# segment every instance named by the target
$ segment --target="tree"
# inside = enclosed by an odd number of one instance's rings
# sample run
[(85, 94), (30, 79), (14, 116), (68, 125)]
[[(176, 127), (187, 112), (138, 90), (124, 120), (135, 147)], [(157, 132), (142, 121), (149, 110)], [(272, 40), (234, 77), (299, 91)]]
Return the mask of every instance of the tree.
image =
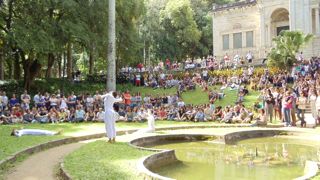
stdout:
[(107, 91), (115, 91), (116, 89), (116, 48), (115, 39), (116, 41), (115, 22), (115, 0), (109, 0), (109, 22), (108, 41), (108, 60), (107, 79)]
[(287, 67), (288, 67), (289, 70), (297, 60), (296, 59), (296, 54), (304, 47), (313, 39), (313, 35), (309, 34), (306, 35), (299, 31), (282, 31), (279, 36), (273, 39), (273, 41), (275, 45), (275, 47), (271, 49), (270, 53), (268, 55), (268, 66)]
[(161, 47), (162, 51), (169, 53), (171, 57), (175, 57), (179, 59), (188, 55), (191, 56), (194, 52), (195, 48), (198, 44), (201, 36), (201, 32), (200, 32), (194, 19), (194, 12), (192, 8), (191, 9), (191, 4), (189, 0), (170, 0), (166, 5), (165, 9), (160, 12), (160, 22), (163, 27), (165, 31), (165, 35), (162, 40), (168, 43)]

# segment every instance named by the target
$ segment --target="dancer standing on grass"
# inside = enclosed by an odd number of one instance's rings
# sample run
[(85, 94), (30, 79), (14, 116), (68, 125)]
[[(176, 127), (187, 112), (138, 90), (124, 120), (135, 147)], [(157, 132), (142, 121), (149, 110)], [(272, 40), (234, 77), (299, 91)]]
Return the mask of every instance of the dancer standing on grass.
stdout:
[(110, 143), (115, 142), (116, 135), (115, 122), (116, 120), (119, 116), (117, 112), (115, 111), (113, 107), (114, 103), (123, 101), (122, 100), (122, 98), (117, 98), (117, 92), (111, 92), (101, 96), (104, 100), (104, 104), (105, 112), (104, 119), (107, 137), (109, 138), (109, 141)]

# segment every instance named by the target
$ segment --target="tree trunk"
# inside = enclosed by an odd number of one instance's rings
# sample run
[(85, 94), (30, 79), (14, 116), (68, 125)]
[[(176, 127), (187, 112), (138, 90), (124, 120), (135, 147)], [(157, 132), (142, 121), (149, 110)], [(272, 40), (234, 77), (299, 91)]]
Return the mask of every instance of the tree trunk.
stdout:
[(94, 54), (93, 56), (94, 51), (93, 53), (94, 49), (92, 47), (89, 53), (89, 74), (92, 75), (93, 75), (94, 71)]
[(1, 49), (0, 56), (0, 80), (4, 80), (4, 62), (3, 55), (4, 57), (3, 52)]
[(55, 57), (53, 53), (49, 53), (48, 56), (48, 63), (45, 77), (47, 78), (51, 78), (52, 76), (52, 68), (54, 64), (55, 60)]
[(26, 59), (23, 64), (24, 68), (24, 89), (27, 89), (25, 90), (30, 91), (31, 87), (36, 76), (37, 76), (41, 69), (41, 66), (38, 60)]
[(58, 56), (58, 60), (57, 58), (58, 62), (58, 78), (61, 78), (62, 71), (62, 67), (61, 62), (62, 64), (62, 57), (60, 53)]
[(115, 0), (109, 0), (109, 21), (108, 42), (108, 60), (107, 79), (107, 91), (115, 91), (116, 89), (116, 76), (115, 72), (116, 68), (116, 61), (115, 56), (116, 58), (116, 48), (115, 35), (116, 37), (115, 30)]
[(13, 63), (12, 59), (6, 59), (6, 61), (8, 69), (8, 79), (12, 79), (13, 77), (13, 68), (12, 61)]
[[(19, 53), (15, 48), (14, 50), (14, 54), (15, 52), (14, 57), (14, 79), (16, 80), (20, 80), (21, 74), (20, 59)], [(20, 57), (23, 58), (25, 57)]]
[(70, 42), (67, 44), (67, 77), (70, 81), (71, 80), (73, 79), (72, 74), (72, 49), (71, 45), (72, 46)]

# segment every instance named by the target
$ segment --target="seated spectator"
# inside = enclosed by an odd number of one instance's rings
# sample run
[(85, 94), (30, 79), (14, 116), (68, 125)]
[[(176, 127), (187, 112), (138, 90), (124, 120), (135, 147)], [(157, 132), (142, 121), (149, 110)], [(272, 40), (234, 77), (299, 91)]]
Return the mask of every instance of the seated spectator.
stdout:
[(119, 108), (118, 115), (119, 113), (119, 117), (118, 121), (126, 121), (126, 112), (123, 108)]
[(91, 121), (92, 123), (94, 121), (96, 117), (95, 118), (95, 114), (92, 108), (93, 107), (93, 103), (91, 108), (88, 108), (88, 109), (85, 115), (85, 119), (83, 119), (87, 122)]
[(59, 112), (58, 113), (59, 118), (58, 121), (60, 122), (64, 122), (68, 121), (68, 114), (66, 110), (68, 108), (61, 108)]
[(75, 118), (73, 122), (83, 122), (85, 119), (85, 112), (82, 107), (83, 106), (77, 106), (75, 113)]
[(160, 107), (158, 112), (157, 113), (158, 116), (157, 117), (158, 119), (163, 120), (167, 119), (167, 113), (164, 107)]
[(135, 113), (135, 111), (134, 113), (130, 107), (127, 107), (127, 109), (126, 118), (127, 122), (133, 122), (134, 121)]
[(35, 117), (34, 119), (34, 114), (32, 114), (32, 113), (28, 108), (23, 115), (23, 122), (26, 123), (32, 123), (36, 122)]
[(52, 107), (49, 112), (48, 114), (49, 120), (52, 124), (57, 123), (58, 123), (59, 119), (59, 115), (58, 111), (57, 111), (55, 106), (52, 106)]
[(75, 110), (72, 106), (70, 109), (70, 110), (67, 111), (68, 116), (68, 120), (69, 122), (73, 122), (75, 119)]
[(38, 122), (42, 123), (46, 123), (49, 122), (48, 115), (48, 113), (45, 107), (41, 107), (37, 114), (36, 113), (35, 118)]
[(260, 109), (259, 111), (259, 115), (255, 120), (257, 121), (253, 124), (251, 125), (253, 126), (266, 126), (267, 124), (267, 118), (265, 114), (265, 110), (264, 109)]
[(104, 112), (102, 108), (99, 108), (99, 110), (96, 115), (96, 118), (98, 122), (104, 122)]
[(21, 123), (23, 119), (23, 117), (22, 119), (23, 114), (19, 106), (16, 104), (16, 106), (12, 108), (11, 119), (12, 123)]
[(196, 114), (194, 120), (195, 118), (195, 122), (204, 122), (205, 120), (205, 115), (203, 109), (199, 108), (198, 109), (198, 110)]

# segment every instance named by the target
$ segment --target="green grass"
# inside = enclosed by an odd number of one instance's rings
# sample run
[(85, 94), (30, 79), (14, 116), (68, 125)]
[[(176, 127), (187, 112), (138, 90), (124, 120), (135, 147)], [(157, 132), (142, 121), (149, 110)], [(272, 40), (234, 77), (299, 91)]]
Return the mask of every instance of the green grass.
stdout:
[(128, 179), (132, 180), (141, 178), (136, 170), (136, 164), (139, 159), (143, 157), (151, 154), (152, 152), (143, 151), (135, 149), (131, 147), (126, 143), (121, 143), (109, 144), (104, 141), (95, 141), (97, 142), (90, 143), (82, 147), (78, 150), (72, 153), (65, 158), (64, 162), (66, 170), (72, 175), (72, 179), (84, 179), (88, 180), (105, 179), (116, 179), (120, 180), (124, 179)]

